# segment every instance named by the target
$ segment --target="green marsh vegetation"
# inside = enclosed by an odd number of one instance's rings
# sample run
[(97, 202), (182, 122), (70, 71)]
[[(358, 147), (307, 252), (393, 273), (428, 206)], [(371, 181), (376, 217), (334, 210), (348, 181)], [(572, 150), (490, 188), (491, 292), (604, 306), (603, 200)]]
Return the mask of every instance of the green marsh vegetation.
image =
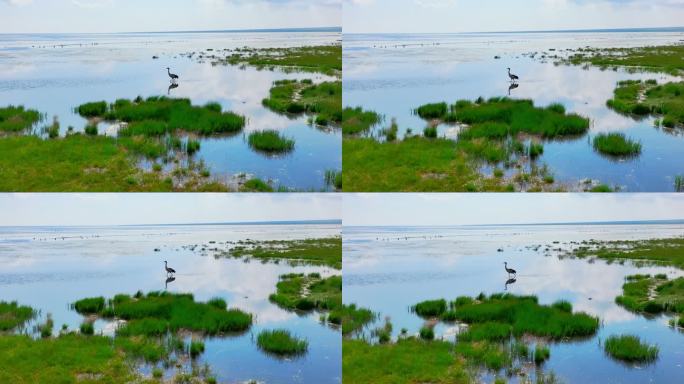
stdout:
[(262, 330), (257, 337), (257, 346), (266, 352), (280, 356), (294, 356), (304, 354), (308, 348), (308, 342), (293, 335), (287, 330)]
[(40, 112), (31, 109), (27, 109), (23, 106), (10, 106), (6, 107), (0, 107), (0, 132), (11, 133), (17, 133), (29, 130), (37, 123), (43, 119), (43, 117)]
[(281, 307), (289, 310), (310, 311), (314, 310), (323, 311), (335, 311), (342, 308), (342, 280), (341, 276), (333, 276), (326, 278), (321, 277), (319, 273), (303, 274), (294, 274), (280, 275), (280, 280), (276, 286), (276, 293), (269, 295), (269, 300)]
[(570, 251), (566, 256), (571, 256), (581, 258), (597, 258), (606, 260), (612, 262), (630, 260), (640, 264), (647, 264), (670, 266), (684, 269), (684, 259), (680, 256), (684, 250), (684, 238), (678, 237), (673, 238), (638, 240), (600, 241), (584, 241), (576, 248)]
[(624, 335), (616, 336), (614, 335), (605, 340), (604, 349), (607, 354), (615, 359), (627, 362), (652, 362), (658, 359), (659, 349), (656, 345), (650, 345), (641, 341), (641, 340), (638, 336), (630, 335)]
[(656, 314), (664, 312), (671, 312), (684, 314), (684, 278), (681, 277), (676, 279), (670, 280), (664, 275), (634, 275), (626, 277), (626, 283), (622, 286), (623, 294), (615, 298), (616, 303), (632, 311), (642, 313)]
[(573, 54), (560, 61), (560, 63), (576, 65), (588, 64), (603, 68), (614, 67), (625, 67), (630, 69), (666, 73), (673, 75), (679, 75), (684, 69), (684, 45), (680, 44), (673, 45), (653, 46), (630, 48), (611, 48), (603, 49), (586, 47), (575, 50)]
[(382, 143), (371, 138), (359, 138), (346, 135), (343, 141), (345, 184), (349, 191), (510, 191), (521, 189), (533, 191), (559, 190), (554, 184), (555, 180), (547, 167), (531, 166), (529, 172), (522, 170), (511, 181), (502, 177), (487, 177), (479, 172), (483, 165), (501, 165), (505, 168), (521, 167), (529, 159), (533, 161), (543, 154), (543, 145), (532, 140), (528, 146), (522, 141), (530, 137), (549, 139), (575, 137), (586, 133), (589, 128), (589, 119), (575, 114), (567, 114), (564, 107), (559, 104), (553, 104), (545, 108), (535, 107), (531, 100), (515, 100), (507, 98), (493, 98), (486, 100), (480, 98), (475, 101), (461, 100), (452, 105), (446, 103), (428, 104), (415, 109), (415, 113), (430, 122), (430, 128), (440, 123), (453, 123), (466, 124), (457, 141), (444, 138), (436, 138), (436, 131), (424, 132), (425, 137), (409, 136), (395, 143), (396, 129), (386, 134), (386, 142)]
[(611, 156), (619, 157), (638, 156), (641, 152), (642, 147), (641, 143), (635, 142), (628, 138), (622, 133), (610, 133), (606, 134), (599, 134), (593, 138), (593, 148), (600, 153)]
[(292, 151), (296, 145), (294, 140), (283, 136), (277, 131), (270, 131), (256, 131), (251, 133), (248, 137), (248, 142), (251, 147), (260, 151), (271, 153), (284, 153)]
[(16, 302), (8, 302), (0, 301), (0, 332), (4, 332), (11, 331), (17, 328), (23, 327), (26, 323), (35, 317), (37, 313), (34, 309), (28, 306), (24, 306), (20, 305)]
[(300, 71), (321, 73), (332, 76), (340, 76), (342, 69), (342, 48), (340, 44), (330, 45), (311, 46), (280, 48), (255, 48), (245, 47), (232, 50), (225, 50), (226, 54), (223, 58), (215, 54), (208, 55), (214, 65), (249, 65), (261, 68), (271, 68), (278, 67)]
[(333, 186), (337, 191), (341, 191), (342, 189), (342, 185), (343, 175), (341, 171), (331, 170), (327, 170), (325, 174), (325, 177), (326, 185), (331, 186)]
[(274, 191), (273, 187), (269, 184), (260, 179), (256, 178), (255, 179), (251, 179), (247, 181), (241, 186), (240, 191), (243, 192), (272, 192)]
[(239, 241), (231, 248), (218, 254), (217, 257), (251, 258), (261, 260), (266, 260), (273, 261), (284, 260), (296, 264), (300, 263), (310, 265), (320, 265), (329, 266), (337, 269), (341, 269), (342, 263), (342, 241), (341, 237), (331, 237), (327, 238), (318, 238), (294, 240), (268, 240), (264, 241), (248, 240), (243, 240)]
[(376, 320), (377, 315), (370, 310), (365, 308), (360, 308), (353, 304), (343, 305), (339, 308), (331, 311), (328, 320), (334, 323), (342, 325), (342, 332), (343, 336), (348, 336), (360, 331), (368, 324)]
[(316, 124), (325, 126), (331, 123), (338, 125), (342, 122), (342, 85), (341, 81), (329, 82), (324, 82), (319, 84), (315, 84), (310, 80), (281, 80), (275, 81), (270, 91), (270, 96), (262, 101), (264, 106), (276, 112), (294, 114), (307, 114), (316, 116), (314, 120)]
[(373, 111), (367, 111), (360, 107), (353, 108), (347, 107), (343, 109), (342, 120), (342, 130), (344, 135), (357, 135), (367, 133), (374, 125), (379, 124), (382, 120), (382, 116)]
[(658, 124), (668, 128), (674, 128), (678, 126), (684, 126), (684, 82), (672, 82), (660, 85), (654, 80), (627, 80), (619, 82), (615, 90), (613, 99), (608, 100), (607, 105), (618, 112), (636, 117), (641, 117), (651, 115), (655, 115), (660, 117)]

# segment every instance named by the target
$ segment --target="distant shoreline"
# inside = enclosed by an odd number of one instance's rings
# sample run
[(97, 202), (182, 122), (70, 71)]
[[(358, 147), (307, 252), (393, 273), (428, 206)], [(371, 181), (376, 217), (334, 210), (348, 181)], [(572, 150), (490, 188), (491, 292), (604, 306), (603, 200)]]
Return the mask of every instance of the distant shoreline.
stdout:
[(624, 28), (602, 29), (578, 29), (556, 30), (533, 30), (511, 31), (490, 31), (468, 32), (400, 32), (395, 33), (389, 32), (365, 32), (343, 33), (346, 35), (466, 35), (489, 34), (537, 34), (560, 33), (565, 33), (569, 34), (574, 33), (616, 33), (639, 32), (643, 33), (684, 32), (684, 27), (663, 27), (661, 28)]
[(540, 223), (524, 223), (480, 224), (466, 224), (444, 225), (421, 225), (417, 226), (401, 225), (381, 225), (359, 226), (345, 226), (345, 228), (457, 228), (492, 227), (520, 227), (543, 226), (573, 226), (580, 225), (587, 226), (610, 225), (649, 225), (684, 224), (684, 219), (674, 219), (672, 220), (646, 220), (624, 221), (606, 221), (584, 222), (562, 222)]
[(230, 33), (294, 33), (317, 32), (342, 32), (342, 27), (316, 27), (314, 28), (284, 28), (262, 29), (238, 29), (216, 30), (204, 30), (194, 31), (190, 30), (172, 31), (142, 31), (120, 32), (57, 32), (53, 33), (45, 32), (39, 33), (33, 32), (21, 33), (23, 32), (4, 33), (0, 33), (0, 36), (22, 36), (31, 35), (35, 36), (56, 35), (113, 35), (166, 34), (193, 34)]
[(159, 224), (114, 224), (108, 225), (104, 224), (100, 225), (38, 225), (16, 226), (0, 226), (0, 230), (12, 228), (125, 228), (148, 227), (164, 227), (187, 226), (248, 226), (271, 225), (341, 225), (343, 220), (334, 219), (329, 220), (302, 220), (280, 221), (261, 221), (231, 222), (187, 223)]

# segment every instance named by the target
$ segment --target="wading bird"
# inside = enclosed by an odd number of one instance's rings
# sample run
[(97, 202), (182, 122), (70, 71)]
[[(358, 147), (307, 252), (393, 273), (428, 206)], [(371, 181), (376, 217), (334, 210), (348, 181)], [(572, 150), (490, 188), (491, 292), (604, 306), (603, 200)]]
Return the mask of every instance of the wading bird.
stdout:
[(507, 266), (507, 262), (504, 262), (505, 269), (509, 275), (514, 275), (514, 277), (517, 273), (515, 269), (508, 268)]
[(171, 73), (170, 72), (170, 68), (167, 67), (168, 76), (170, 77), (172, 82), (174, 82), (179, 79), (179, 76), (175, 74)]
[(511, 73), (510, 68), (506, 68), (508, 69), (508, 75), (512, 82), (519, 80), (519, 77), (516, 75)]
[(505, 283), (505, 289), (503, 290), (507, 291), (507, 287), (512, 284), (516, 283), (516, 277), (508, 279)]
[(511, 96), (511, 91), (518, 88), (519, 86), (519, 84), (515, 83), (511, 83), (508, 90), (508, 96)]
[(176, 273), (176, 271), (172, 268), (168, 267), (167, 262), (166, 260), (165, 263), (165, 269), (167, 273), (168, 274), (172, 275)]

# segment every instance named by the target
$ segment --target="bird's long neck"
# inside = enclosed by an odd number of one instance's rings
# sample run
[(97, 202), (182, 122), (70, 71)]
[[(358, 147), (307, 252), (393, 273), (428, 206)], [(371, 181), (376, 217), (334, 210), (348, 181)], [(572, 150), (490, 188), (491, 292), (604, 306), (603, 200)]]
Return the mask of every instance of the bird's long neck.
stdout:
[[(167, 73), (170, 74), (170, 70), (171, 69), (167, 68)], [(510, 71), (510, 70), (509, 69), (509, 71)]]
[(509, 75), (511, 72), (509, 67), (508, 70)]

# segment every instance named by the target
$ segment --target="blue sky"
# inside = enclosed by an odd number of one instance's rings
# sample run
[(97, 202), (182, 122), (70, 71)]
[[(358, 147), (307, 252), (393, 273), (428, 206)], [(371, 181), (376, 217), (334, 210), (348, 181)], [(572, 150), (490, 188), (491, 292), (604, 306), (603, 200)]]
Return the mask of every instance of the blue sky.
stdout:
[(484, 194), (346, 194), (344, 198), (343, 217), (344, 225), (361, 226), (393, 225), (398, 226), (506, 224), (613, 221), (658, 220), (684, 219), (684, 195), (672, 194), (516, 194)]
[(0, 33), (59, 32), (112, 32), (190, 30), (238, 29), (321, 27), (341, 27), (342, 0), (0, 0)]
[(49, 194), (0, 194), (0, 226), (61, 225), (115, 225), (226, 222), (311, 220), (341, 220), (341, 196), (336, 194), (321, 194), (317, 193), (295, 194), (161, 194), (148, 193), (142, 194)]
[(663, 27), (684, 26), (684, 0), (344, 0), (344, 33), (430, 33), (539, 30), (610, 28)]

